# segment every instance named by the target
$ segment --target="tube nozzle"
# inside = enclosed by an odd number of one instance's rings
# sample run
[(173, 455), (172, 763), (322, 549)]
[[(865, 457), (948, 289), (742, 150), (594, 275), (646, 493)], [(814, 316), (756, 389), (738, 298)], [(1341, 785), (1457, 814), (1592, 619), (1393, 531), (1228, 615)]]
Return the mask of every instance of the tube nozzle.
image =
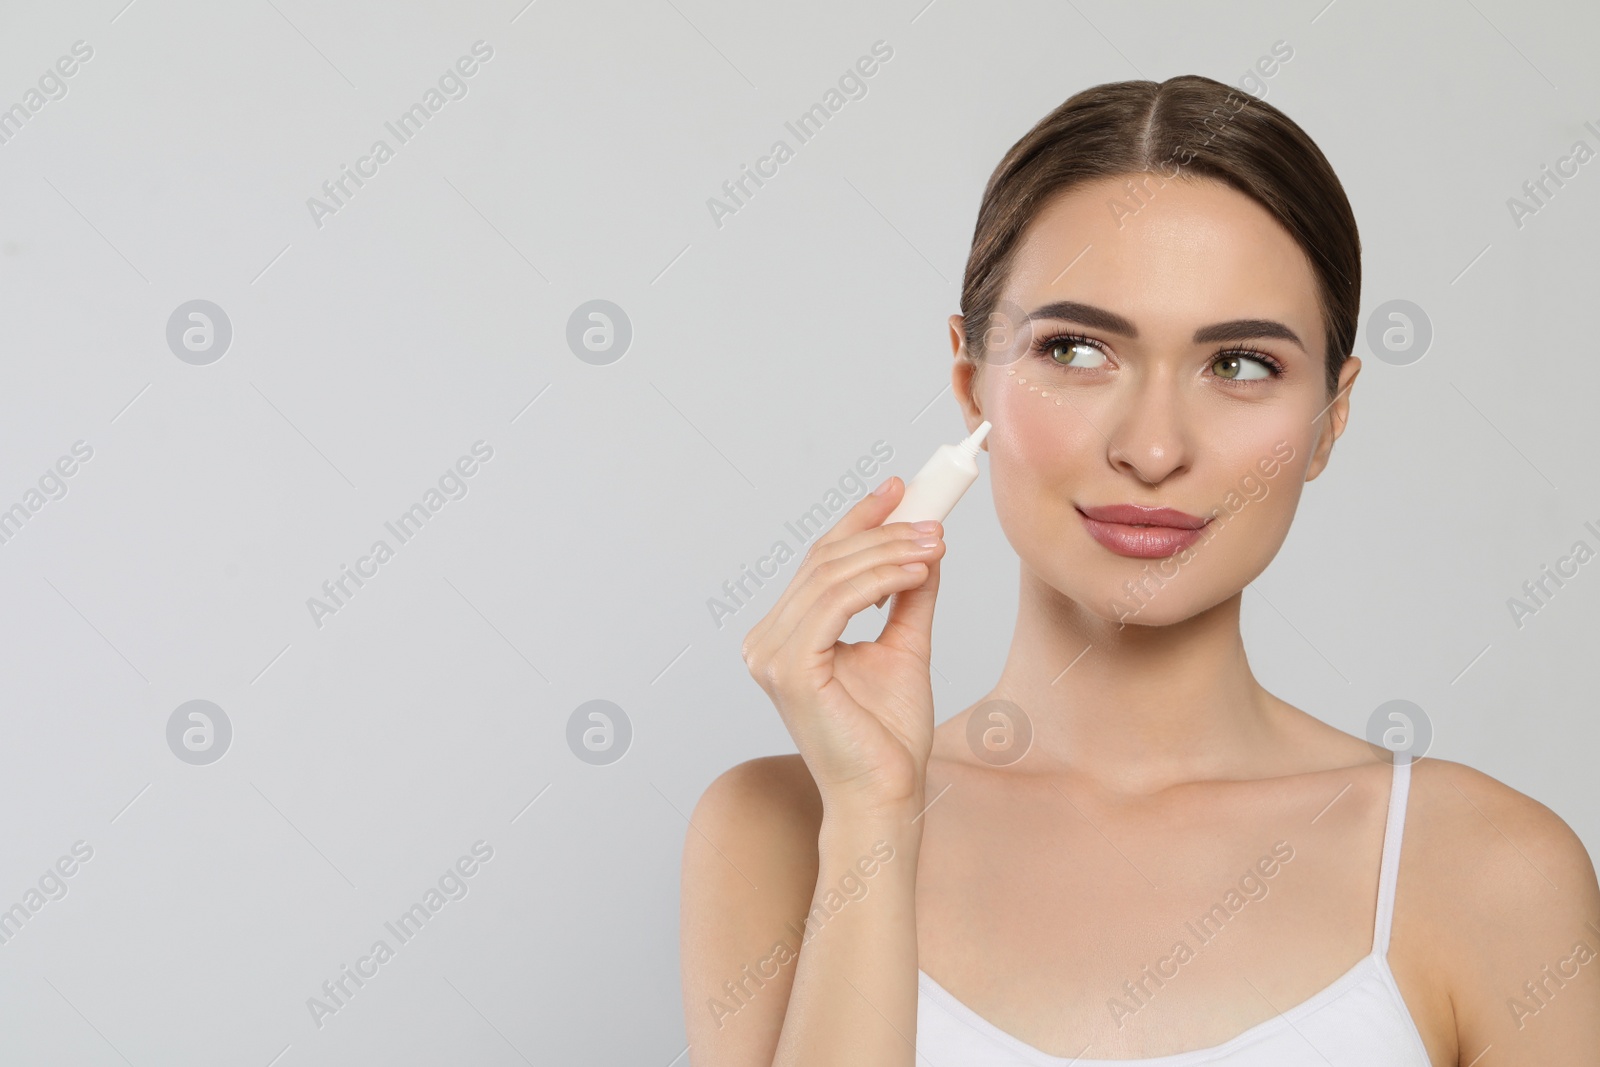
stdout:
[(970, 456), (976, 457), (981, 448), (981, 444), (986, 438), (991, 428), (991, 423), (985, 420), (975, 429), (971, 435), (960, 443), (960, 447)]

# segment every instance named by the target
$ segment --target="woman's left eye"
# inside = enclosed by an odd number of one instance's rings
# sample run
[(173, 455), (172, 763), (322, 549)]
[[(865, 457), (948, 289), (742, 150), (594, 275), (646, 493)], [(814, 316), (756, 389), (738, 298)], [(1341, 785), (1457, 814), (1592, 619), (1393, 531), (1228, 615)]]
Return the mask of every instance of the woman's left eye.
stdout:
[(1244, 353), (1226, 353), (1216, 357), (1212, 365), (1217, 368), (1217, 376), (1228, 380), (1258, 380), (1277, 376), (1278, 370), (1264, 359)]

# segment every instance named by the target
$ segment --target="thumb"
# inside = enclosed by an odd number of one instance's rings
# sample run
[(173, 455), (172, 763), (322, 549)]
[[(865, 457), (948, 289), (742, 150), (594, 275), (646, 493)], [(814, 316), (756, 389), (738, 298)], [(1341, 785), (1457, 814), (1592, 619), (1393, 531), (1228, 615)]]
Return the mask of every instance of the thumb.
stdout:
[(885, 627), (878, 639), (879, 644), (913, 653), (925, 662), (931, 658), (931, 633), (935, 604), (939, 585), (941, 558), (928, 564), (928, 575), (920, 586), (893, 594), (892, 601)]

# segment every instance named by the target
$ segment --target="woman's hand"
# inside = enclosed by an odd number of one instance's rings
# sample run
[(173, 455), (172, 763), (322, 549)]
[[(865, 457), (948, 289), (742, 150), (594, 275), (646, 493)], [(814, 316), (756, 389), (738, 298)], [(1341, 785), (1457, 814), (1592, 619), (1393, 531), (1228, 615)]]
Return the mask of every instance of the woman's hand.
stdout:
[[(888, 811), (922, 799), (934, 725), (929, 666), (932, 619), (944, 546), (941, 523), (879, 525), (904, 495), (904, 482), (893, 477), (851, 509), (811, 546), (792, 580), (770, 612), (753, 627), (742, 644), (742, 654), (751, 673), (773, 701), (816, 783), (826, 811)], [(887, 594), (895, 594), (885, 629), (874, 642), (843, 643), (838, 640), (851, 617)]]

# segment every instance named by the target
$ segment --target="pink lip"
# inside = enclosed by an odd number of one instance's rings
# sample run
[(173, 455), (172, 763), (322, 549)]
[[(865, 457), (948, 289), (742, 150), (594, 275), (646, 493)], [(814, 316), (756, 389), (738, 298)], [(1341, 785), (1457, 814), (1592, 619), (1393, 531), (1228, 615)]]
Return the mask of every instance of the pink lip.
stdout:
[(1091, 536), (1104, 547), (1120, 555), (1138, 558), (1165, 558), (1189, 548), (1200, 539), (1202, 528), (1211, 521), (1170, 508), (1120, 504), (1097, 507), (1082, 507), (1078, 509)]

